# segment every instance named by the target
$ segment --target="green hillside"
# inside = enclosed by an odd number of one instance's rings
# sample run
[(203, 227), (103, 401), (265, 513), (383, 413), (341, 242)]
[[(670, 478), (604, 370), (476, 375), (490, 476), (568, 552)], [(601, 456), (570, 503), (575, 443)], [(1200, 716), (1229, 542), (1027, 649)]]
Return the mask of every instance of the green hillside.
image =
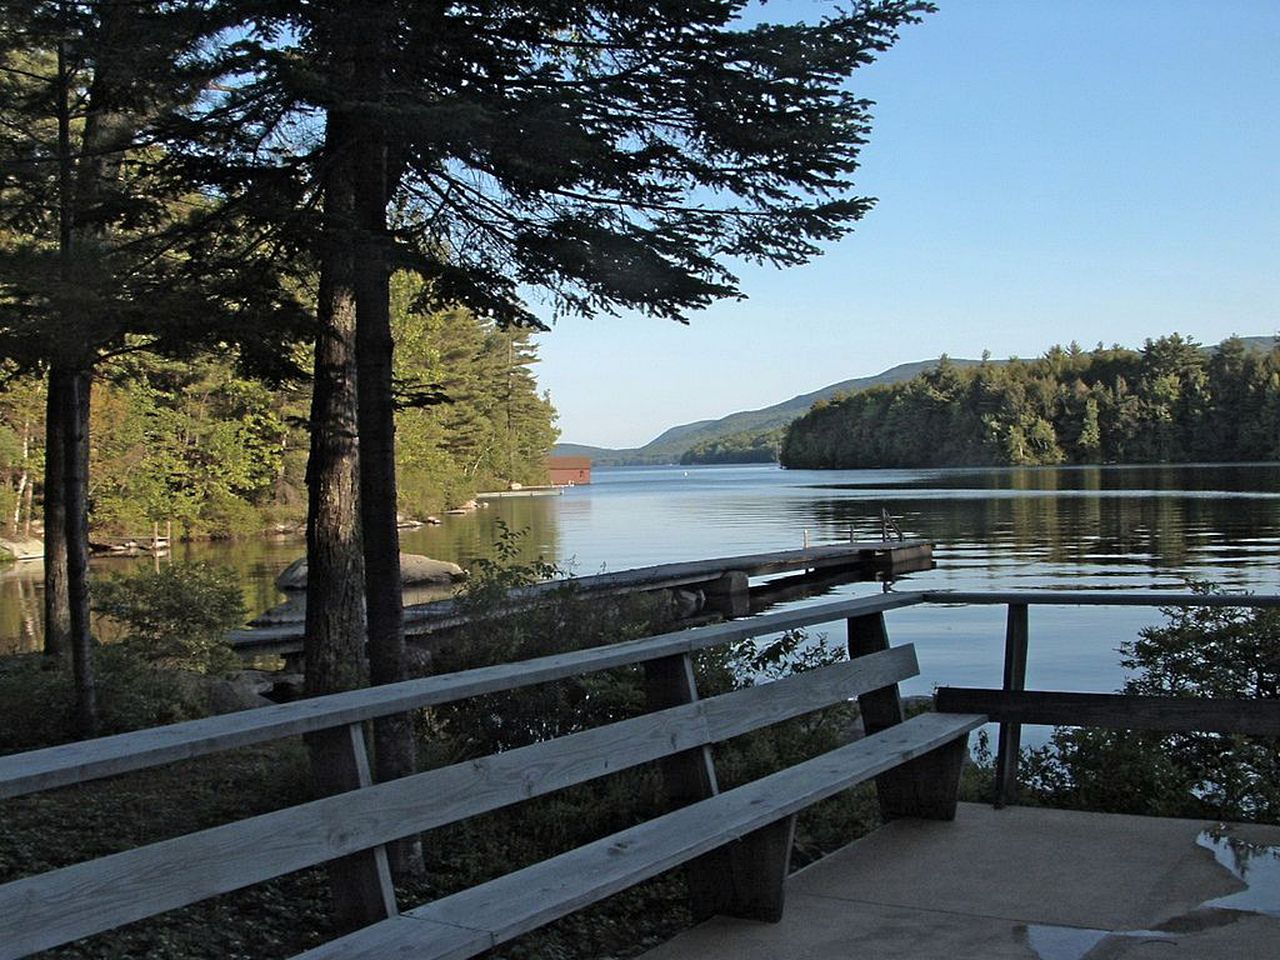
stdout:
[[(719, 419), (697, 421), (672, 427), (642, 447), (615, 449), (568, 443), (557, 444), (554, 455), (590, 457), (595, 464), (604, 466), (678, 463), (690, 450), (741, 437), (749, 445), (749, 438), (782, 428), (806, 412), (816, 402), (874, 386), (904, 381), (937, 366), (937, 359), (901, 364), (875, 375), (842, 381), (761, 409), (736, 412)], [(975, 365), (981, 361), (960, 359), (950, 361), (959, 366)], [(749, 457), (724, 462), (754, 462)]]
[[(671, 427), (642, 447), (614, 449), (571, 443), (559, 443), (554, 450), (555, 455), (589, 457), (599, 466), (681, 463), (749, 463), (775, 460), (787, 426), (810, 410), (814, 404), (875, 387), (904, 383), (938, 368), (940, 360), (924, 360), (895, 366), (875, 375), (845, 380), (764, 408), (733, 413), (718, 419), (696, 421)], [(1247, 352), (1269, 352), (1277, 341), (1272, 335), (1237, 338)], [(949, 364), (957, 370), (985, 363), (998, 365), (1010, 362), (947, 358)], [(1209, 357), (1217, 352), (1218, 346), (1201, 348)]]

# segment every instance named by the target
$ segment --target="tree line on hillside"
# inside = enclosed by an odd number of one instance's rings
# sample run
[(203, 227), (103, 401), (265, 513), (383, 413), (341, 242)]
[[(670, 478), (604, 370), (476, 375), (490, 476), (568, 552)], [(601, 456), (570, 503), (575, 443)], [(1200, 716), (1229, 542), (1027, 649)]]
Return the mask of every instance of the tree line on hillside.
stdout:
[(869, 389), (819, 403), (788, 427), (781, 449), (781, 464), (794, 468), (834, 468), (1233, 461), (1280, 460), (1280, 344), (1268, 350), (1251, 350), (1238, 338), (1228, 338), (1211, 352), (1177, 333), (1146, 342), (1139, 352), (1114, 346), (1085, 352), (1076, 345), (1052, 348), (1040, 359), (959, 367), (943, 357), (935, 368), (903, 383)]
[[(874, 203), (850, 188), (870, 126), (870, 103), (847, 88), (850, 75), (896, 43), (899, 29), (933, 8), (927, 1), (869, 0), (829, 10), (814, 24), (754, 22), (745, 0), (650, 5), (610, 0), (584, 3), (283, 0), (22, 0), (0, 4), (0, 355), (14, 375), (44, 378), (45, 645), (52, 665), (71, 669), (81, 732), (96, 731), (87, 557), (92, 458), (92, 396), (133, 353), (189, 365), (209, 349), (234, 358), (239, 376), (277, 391), (308, 377), (306, 690), (314, 694), (403, 679), (406, 673), (397, 514), (396, 410), (440, 400), (451, 386), (412, 372), (409, 383), (396, 382), (393, 275), (414, 273), (428, 317), (465, 309), (502, 328), (543, 325), (523, 295), (534, 290), (556, 317), (636, 310), (671, 321), (741, 292), (729, 262), (801, 265), (851, 229)], [(379, 780), (403, 776), (415, 767), (409, 718), (397, 715), (374, 722), (374, 769)], [(507, 463), (521, 453), (514, 427), (528, 353), (507, 345)], [(411, 867), (411, 844), (391, 850), (396, 869)], [(458, 420), (449, 433), (477, 432), (478, 424)], [(405, 473), (434, 469), (427, 455)]]
[(736, 432), (724, 437), (701, 441), (681, 454), (680, 463), (684, 465), (731, 463), (769, 463), (778, 461), (779, 452), (786, 428), (780, 427), (762, 432), (748, 430)]
[[(308, 384), (301, 382), (274, 389), (242, 373), (231, 360), (210, 352), (179, 361), (140, 351), (123, 355), (102, 366), (94, 385), (90, 421), (89, 517), (94, 535), (146, 535), (171, 523), (175, 536), (220, 538), (255, 534), (271, 528), (295, 528), (305, 520)], [(397, 414), (398, 512), (417, 518), (461, 504), (480, 491), (546, 482), (545, 461), (556, 435), (551, 401), (540, 392), (531, 368), (538, 358), (529, 330), (502, 330), (461, 307), (435, 312), (415, 311), (404, 292), (395, 301), (396, 379), (404, 407)], [(21, 374), (0, 386), (0, 534), (19, 540), (38, 534), (44, 490), (46, 380)], [(407, 293), (411, 278), (396, 276), (393, 287)]]

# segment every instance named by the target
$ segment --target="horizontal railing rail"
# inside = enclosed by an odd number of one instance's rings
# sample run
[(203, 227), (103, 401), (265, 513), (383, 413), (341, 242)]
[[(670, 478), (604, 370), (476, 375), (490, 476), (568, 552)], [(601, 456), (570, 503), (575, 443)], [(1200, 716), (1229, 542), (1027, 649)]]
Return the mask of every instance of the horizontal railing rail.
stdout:
[(1038, 591), (924, 591), (917, 593), (921, 601), (932, 604), (971, 605), (999, 605), (1126, 606), (1169, 607), (1280, 607), (1280, 595), (1262, 594), (1207, 594), (1190, 592), (1170, 593), (1155, 591), (1100, 591), (1042, 590)]
[(1002, 688), (940, 688), (935, 692), (939, 710), (981, 711), (998, 724), (994, 803), (1001, 808), (1016, 796), (1022, 725), (1083, 726), (1175, 732), (1197, 731), (1280, 736), (1280, 701), (1184, 697), (1149, 697), (1121, 694), (1096, 694), (1025, 690), (1029, 642), (1028, 610), (1032, 606), (1142, 606), (1160, 608), (1280, 608), (1280, 594), (1070, 591), (924, 591), (920, 596), (924, 603), (952, 605), (1007, 605), (1007, 617)]
[(341, 693), (0, 757), (0, 799), (51, 789), (277, 739), (309, 733), (489, 693), (502, 692), (582, 674), (684, 654), (771, 633), (886, 611), (922, 602), (919, 595), (890, 593), (799, 608), (752, 618), (538, 658), (515, 664), (502, 664)]

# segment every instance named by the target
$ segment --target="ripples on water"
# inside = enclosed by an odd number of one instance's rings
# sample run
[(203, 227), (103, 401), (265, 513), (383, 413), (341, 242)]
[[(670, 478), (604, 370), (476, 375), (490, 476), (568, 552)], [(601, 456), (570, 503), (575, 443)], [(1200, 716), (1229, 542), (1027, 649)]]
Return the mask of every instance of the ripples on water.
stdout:
[[(597, 468), (592, 486), (568, 489), (563, 496), (498, 500), (476, 514), (404, 534), (403, 549), (463, 563), (486, 553), (496, 536), (496, 519), (526, 531), (525, 555), (550, 557), (580, 575), (652, 564), (800, 547), (807, 531), (812, 542), (880, 539), (879, 511), (889, 509), (906, 535), (934, 541), (937, 569), (903, 578), (897, 589), (1179, 589), (1189, 580), (1211, 580), (1233, 590), (1280, 591), (1280, 465), (1263, 465), (844, 471), (785, 471), (772, 466)], [(1114, 689), (1122, 680), (1114, 649), (1160, 615), (1141, 608), (1036, 608), (1031, 613), (1029, 685), (1089, 691)], [(893, 640), (917, 642), (924, 673), (910, 692), (927, 693), (934, 684), (998, 685), (1003, 641), (1003, 609), (929, 607), (899, 610), (887, 615)], [(189, 545), (183, 556), (233, 565), (242, 572), (251, 613), (276, 603), (273, 576), (304, 549), (301, 541)], [(10, 570), (0, 583), (0, 648), (31, 648), (39, 635), (38, 570)], [(835, 596), (862, 595), (881, 589), (874, 583), (839, 587)], [(95, 562), (95, 575), (129, 563), (117, 560)]]

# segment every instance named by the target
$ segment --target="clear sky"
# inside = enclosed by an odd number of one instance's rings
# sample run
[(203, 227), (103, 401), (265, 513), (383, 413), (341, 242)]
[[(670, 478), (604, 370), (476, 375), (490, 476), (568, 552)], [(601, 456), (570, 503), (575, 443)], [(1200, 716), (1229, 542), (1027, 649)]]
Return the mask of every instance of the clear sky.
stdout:
[[(938, 12), (904, 33), (898, 45), (852, 80), (853, 90), (876, 101), (876, 121), (855, 186), (880, 201), (853, 233), (805, 268), (742, 270), (746, 301), (720, 304), (694, 317), (692, 327), (640, 317), (564, 319), (540, 339), (539, 378), (560, 411), (561, 440), (615, 447), (642, 445), (670, 426), (772, 404), (843, 379), (873, 374), (898, 363), (940, 356), (1037, 356), (1056, 343), (1141, 345), (1144, 339), (1176, 331), (1210, 344), (1229, 336), (1280, 333), (1280, 0), (940, 0)], [(825, 4), (771, 2), (763, 9), (772, 19), (790, 19), (796, 10), (819, 14)]]

